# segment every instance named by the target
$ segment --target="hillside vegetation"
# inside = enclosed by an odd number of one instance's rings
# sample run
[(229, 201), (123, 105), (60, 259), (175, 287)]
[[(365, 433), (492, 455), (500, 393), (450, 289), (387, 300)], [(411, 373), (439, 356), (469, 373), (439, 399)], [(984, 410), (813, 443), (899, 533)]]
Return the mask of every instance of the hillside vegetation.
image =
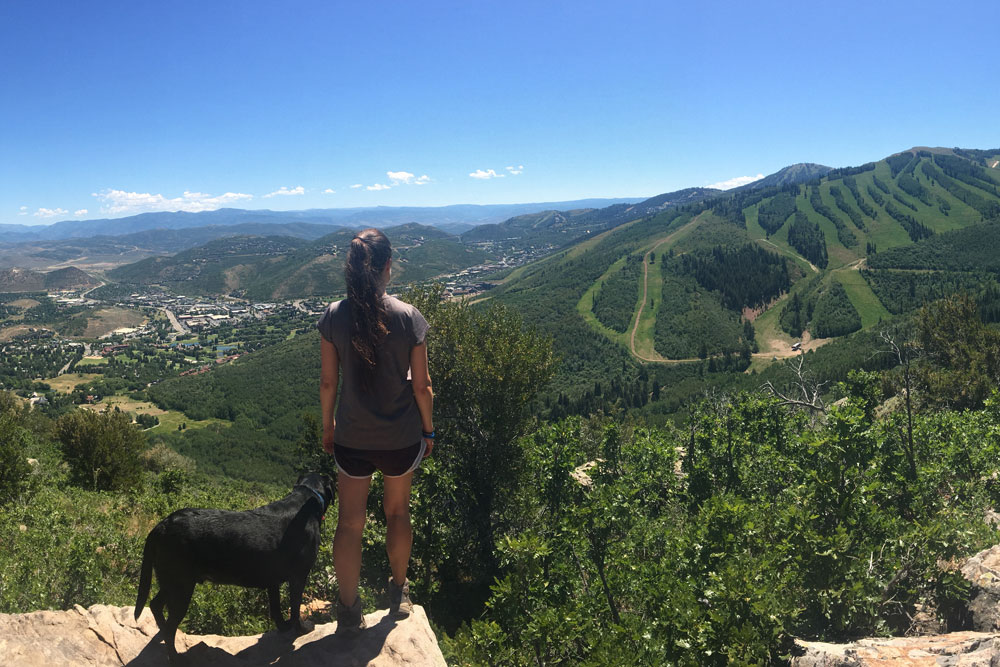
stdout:
[[(343, 292), (343, 260), (355, 230), (342, 229), (312, 241), (288, 237), (264, 236), (247, 236), (219, 239), (169, 257), (153, 257), (109, 271), (109, 278), (125, 283), (143, 285), (156, 284), (186, 294), (237, 294), (260, 301), (334, 295)], [(385, 229), (393, 243), (396, 260), (393, 267), (397, 282), (418, 282), (484, 262), (493, 256), (479, 249), (465, 245), (458, 238), (430, 227), (412, 224)]]
[[(883, 322), (957, 290), (990, 293), (982, 271), (994, 272), (998, 259), (990, 254), (1000, 209), (1000, 169), (993, 168), (1000, 150), (914, 149), (860, 167), (800, 169), (726, 193), (642, 215), (523, 269), (490, 293), (490, 297), (519, 309), (528, 321), (552, 335), (565, 361), (555, 383), (559, 392), (580, 397), (610, 373), (636, 378), (642, 361), (703, 358), (717, 371), (748, 367), (749, 359), (735, 364), (727, 355), (745, 356), (749, 348), (769, 359), (807, 332), (814, 339), (836, 337)], [(595, 370), (593, 349), (621, 349), (603, 372)], [(593, 321), (568, 306), (592, 295)], [(992, 297), (982, 297), (980, 305), (989, 320)], [(746, 249), (748, 240), (757, 244), (753, 255)], [(635, 265), (638, 257), (644, 256), (642, 271)], [(621, 269), (607, 273), (626, 257)], [(900, 271), (921, 272), (907, 277)]]
[[(829, 408), (826, 393), (808, 406), (789, 398), (816, 386), (810, 374), (767, 375), (770, 391), (712, 393), (696, 404), (682, 426), (649, 427), (618, 414), (538, 422), (532, 402), (555, 369), (551, 346), (511, 311), (495, 305), (485, 311), (423, 291), (407, 294), (432, 323), (429, 351), (437, 400), (438, 446), (416, 476), (413, 499), (414, 543), (411, 574), (413, 595), (435, 621), (449, 662), (469, 665), (617, 664), (624, 653), (641, 663), (756, 664), (786, 661), (794, 637), (834, 641), (861, 635), (904, 632), (919, 605), (947, 622), (964, 601), (969, 586), (951, 564), (995, 542), (996, 532), (982, 516), (1000, 500), (1000, 398), (993, 389), (1000, 375), (1000, 336), (981, 322), (974, 300), (954, 297), (924, 306), (892, 340), (901, 356), (887, 355), (883, 372), (851, 372), (832, 392), (844, 400)], [(161, 441), (154, 444), (122, 413), (47, 415), (0, 391), (0, 584), (0, 613), (133, 601), (144, 535), (161, 516), (186, 505), (247, 509), (287, 494), (297, 468), (330, 469), (331, 460), (320, 453), (318, 420), (304, 416), (273, 483), (245, 483), (207, 471), (217, 453), (202, 447), (183, 457)], [(202, 391), (184, 410), (235, 408), (234, 419), (265, 413), (260, 425), (282, 423), (278, 411), (305, 407), (286, 393), (308, 373), (317, 378), (315, 337), (307, 345), (267, 348), (250, 355), (238, 378), (178, 380)], [(200, 584), (183, 628), (186, 632), (247, 633), (269, 628), (261, 592)], [(368, 608), (386, 605), (384, 521), (374, 492), (365, 542), (362, 596)], [(316, 599), (337, 599), (328, 525), (306, 591)], [(822, 359), (833, 360), (835, 343), (807, 356), (808, 367), (822, 373)], [(248, 458), (255, 445), (236, 437), (232, 460)]]

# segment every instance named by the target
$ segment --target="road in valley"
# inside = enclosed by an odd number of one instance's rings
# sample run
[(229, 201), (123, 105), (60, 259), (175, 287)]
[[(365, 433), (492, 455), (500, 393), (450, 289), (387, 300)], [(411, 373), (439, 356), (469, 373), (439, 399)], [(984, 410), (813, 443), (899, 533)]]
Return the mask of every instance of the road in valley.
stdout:
[[(71, 364), (72, 364), (72, 359), (61, 368), (57, 374), (57, 376), (67, 373)], [(91, 355), (91, 347), (89, 343), (84, 343), (84, 357)]]
[(177, 333), (182, 334), (188, 333), (187, 331), (183, 326), (177, 319), (172, 311), (164, 307), (162, 310), (166, 314), (174, 329)]

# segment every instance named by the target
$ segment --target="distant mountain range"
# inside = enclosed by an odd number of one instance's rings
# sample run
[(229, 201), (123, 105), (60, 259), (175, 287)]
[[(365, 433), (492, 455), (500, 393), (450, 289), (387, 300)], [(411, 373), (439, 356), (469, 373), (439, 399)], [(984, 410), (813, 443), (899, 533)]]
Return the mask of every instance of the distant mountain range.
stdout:
[(519, 245), (547, 245), (562, 246), (578, 241), (581, 237), (595, 234), (625, 222), (657, 213), (671, 207), (697, 202), (723, 193), (723, 191), (709, 188), (688, 188), (679, 191), (658, 195), (635, 204), (629, 203), (618, 203), (603, 208), (551, 209), (518, 216), (497, 224), (481, 225), (463, 234), (462, 239), (467, 242), (498, 241), (516, 239)]
[(176, 230), (212, 226), (225, 226), (249, 224), (308, 224), (354, 228), (393, 226), (414, 222), (433, 226), (451, 233), (461, 233), (477, 225), (499, 222), (514, 216), (541, 210), (591, 208), (636, 201), (641, 198), (613, 198), (535, 203), (483, 205), (457, 205), (438, 207), (376, 207), (302, 210), (298, 211), (247, 210), (227, 208), (194, 213), (184, 212), (155, 212), (114, 219), (69, 220), (43, 226), (15, 225), (0, 225), (0, 242), (9, 243), (103, 236), (117, 236), (155, 229)]

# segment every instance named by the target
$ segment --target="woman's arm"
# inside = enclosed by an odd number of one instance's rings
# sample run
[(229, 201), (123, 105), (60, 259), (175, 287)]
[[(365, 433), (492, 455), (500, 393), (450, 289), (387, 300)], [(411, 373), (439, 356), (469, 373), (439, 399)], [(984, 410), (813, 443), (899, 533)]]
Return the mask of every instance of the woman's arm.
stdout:
[[(430, 433), (434, 431), (433, 412), (433, 394), (429, 369), (426, 343), (421, 343), (411, 348), (410, 357), (410, 366), (412, 386), (417, 405), (421, 416), (423, 432)], [(434, 439), (425, 438), (426, 445), (425, 456), (429, 456), (434, 446)]]
[(320, 397), (323, 427), (322, 446), (327, 453), (332, 454), (334, 447), (335, 417), (335, 409), (339, 379), (339, 358), (336, 346), (322, 337), (321, 348), (321, 370)]

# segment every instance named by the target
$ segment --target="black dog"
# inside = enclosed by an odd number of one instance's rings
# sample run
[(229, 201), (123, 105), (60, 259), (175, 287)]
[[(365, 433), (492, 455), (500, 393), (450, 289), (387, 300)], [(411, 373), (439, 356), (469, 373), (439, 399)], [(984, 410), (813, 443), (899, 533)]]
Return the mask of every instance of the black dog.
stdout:
[[(188, 608), (196, 584), (207, 580), (267, 590), (270, 615), (281, 632), (293, 628), (299, 635), (312, 631), (312, 623), (300, 618), (300, 607), (305, 584), (318, 552), (321, 519), (333, 499), (333, 484), (327, 475), (308, 473), (299, 478), (291, 493), (283, 499), (253, 510), (242, 512), (207, 509), (184, 509), (174, 512), (153, 528), (146, 539), (134, 618), (139, 618), (150, 590), (152, 573), (155, 569), (160, 589), (149, 604), (171, 657), (176, 657), (175, 634)], [(291, 612), (289, 620), (284, 620), (280, 606), (280, 584), (288, 581)], [(165, 605), (170, 612), (166, 619), (163, 612)]]

